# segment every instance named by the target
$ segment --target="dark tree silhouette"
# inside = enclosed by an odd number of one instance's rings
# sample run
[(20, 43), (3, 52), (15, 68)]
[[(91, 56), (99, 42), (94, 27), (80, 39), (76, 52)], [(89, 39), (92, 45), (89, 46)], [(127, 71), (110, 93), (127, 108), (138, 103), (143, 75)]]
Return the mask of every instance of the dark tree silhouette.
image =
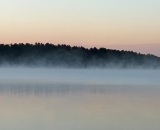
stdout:
[(112, 50), (104, 48), (97, 49), (96, 47), (88, 49), (88, 48), (73, 46), (72, 48), (70, 45), (60, 44), (56, 45), (49, 43), (44, 44), (42, 43), (37, 43), (33, 44), (27, 43), (26, 44), (20, 43), (19, 44), (15, 43), (13, 44), (0, 44), (0, 64), (1, 66), (5, 66), (10, 65), (15, 66), (19, 65), (20, 66), (25, 66), (40, 67), (38, 66), (52, 67), (83, 68), (95, 67), (100, 68), (159, 68), (160, 64), (160, 58), (156, 56), (149, 54), (146, 55), (138, 53), (131, 51), (126, 51)]

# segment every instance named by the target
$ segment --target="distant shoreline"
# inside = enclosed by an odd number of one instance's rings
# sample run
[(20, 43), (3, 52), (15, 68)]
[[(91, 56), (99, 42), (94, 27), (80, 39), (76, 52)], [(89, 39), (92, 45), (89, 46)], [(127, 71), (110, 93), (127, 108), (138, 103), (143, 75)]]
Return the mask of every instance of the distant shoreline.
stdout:
[(81, 46), (80, 47), (67, 45), (64, 44), (60, 45), (61, 44), (56, 45), (49, 43), (44, 44), (42, 43), (38, 43), (32, 44), (28, 43), (24, 44), (22, 43), (16, 44), (0, 44), (0, 66), (14, 66), (35, 67), (45, 67), (66, 68), (123, 68), (125, 69), (132, 68), (147, 69), (145, 68), (159, 69), (160, 63), (160, 58), (156, 56), (151, 54), (146, 54), (148, 55), (138, 53), (131, 51), (125, 51), (113, 50), (104, 48), (100, 48), (98, 49), (95, 47), (89, 49)]

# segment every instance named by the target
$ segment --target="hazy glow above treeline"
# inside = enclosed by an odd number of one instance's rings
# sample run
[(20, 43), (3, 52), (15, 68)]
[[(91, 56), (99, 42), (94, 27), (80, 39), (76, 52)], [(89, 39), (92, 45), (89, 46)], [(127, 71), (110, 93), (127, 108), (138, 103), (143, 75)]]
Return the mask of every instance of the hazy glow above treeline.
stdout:
[(54, 0), (48, 0), (44, 1), (40, 0), (38, 2), (35, 0), (27, 0), (29, 1), (21, 0), (22, 1), (14, 0), (1, 0), (0, 23), (0, 28), (1, 43), (18, 43), (22, 42), (24, 43), (28, 42), (30, 43), (41, 42), (45, 43), (48, 42), (56, 44), (61, 43), (59, 44), (81, 45), (87, 47), (92, 47), (94, 46), (99, 47), (103, 46), (106, 47), (109, 45), (117, 45), (121, 44), (125, 45), (136, 44), (151, 44), (160, 43), (160, 38), (159, 34), (160, 26), (160, 16), (159, 18), (160, 10), (160, 1), (156, 0), (136, 0), (132, 1), (128, 0), (98, 0), (100, 1), (92, 0), (83, 0), (79, 1), (75, 0), (60, 0), (62, 1)]

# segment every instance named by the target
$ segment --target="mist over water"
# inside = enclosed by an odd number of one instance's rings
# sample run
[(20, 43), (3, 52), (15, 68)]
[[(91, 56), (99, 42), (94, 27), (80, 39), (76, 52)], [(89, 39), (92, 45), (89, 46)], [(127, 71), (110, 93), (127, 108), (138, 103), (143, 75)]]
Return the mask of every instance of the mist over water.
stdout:
[(29, 81), (36, 82), (42, 84), (47, 82), (48, 83), (58, 83), (62, 84), (66, 83), (93, 84), (103, 85), (110, 84), (143, 84), (150, 85), (155, 84), (160, 84), (159, 76), (160, 78), (160, 70), (150, 70), (130, 69), (126, 69), (128, 70), (122, 69), (67, 69), (41, 68), (0, 68), (0, 80), (3, 80), (3, 82), (7, 81), (7, 83), (14, 81), (13, 82), (13, 83), (20, 82), (18, 83), (28, 82), (29, 84)]
[(160, 118), (160, 102), (159, 104), (160, 96), (160, 74), (159, 70), (114, 69), (69, 69), (37, 68), (0, 68), (0, 101), (1, 105), (0, 110), (0, 129), (5, 130), (14, 130), (21, 129), (26, 130), (30, 129), (39, 130), (96, 130), (98, 129), (103, 130), (126, 130), (124, 129), (133, 130), (159, 130), (160, 128), (159, 122)]

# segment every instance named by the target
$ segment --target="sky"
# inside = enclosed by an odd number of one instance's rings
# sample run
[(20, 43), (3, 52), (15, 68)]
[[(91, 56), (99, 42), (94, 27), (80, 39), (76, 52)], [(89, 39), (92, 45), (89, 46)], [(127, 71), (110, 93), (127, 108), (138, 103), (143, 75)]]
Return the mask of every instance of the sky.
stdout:
[[(160, 49), (160, 0), (0, 0), (0, 43), (10, 44), (11, 43), (29, 42), (30, 43), (40, 42), (44, 43), (49, 42), (55, 44), (67, 44), (88, 47), (103, 47), (117, 49), (124, 49), (131, 50), (143, 53), (149, 53), (154, 54), (160, 56), (159, 47)], [(149, 50), (145, 48), (148, 46)]]

